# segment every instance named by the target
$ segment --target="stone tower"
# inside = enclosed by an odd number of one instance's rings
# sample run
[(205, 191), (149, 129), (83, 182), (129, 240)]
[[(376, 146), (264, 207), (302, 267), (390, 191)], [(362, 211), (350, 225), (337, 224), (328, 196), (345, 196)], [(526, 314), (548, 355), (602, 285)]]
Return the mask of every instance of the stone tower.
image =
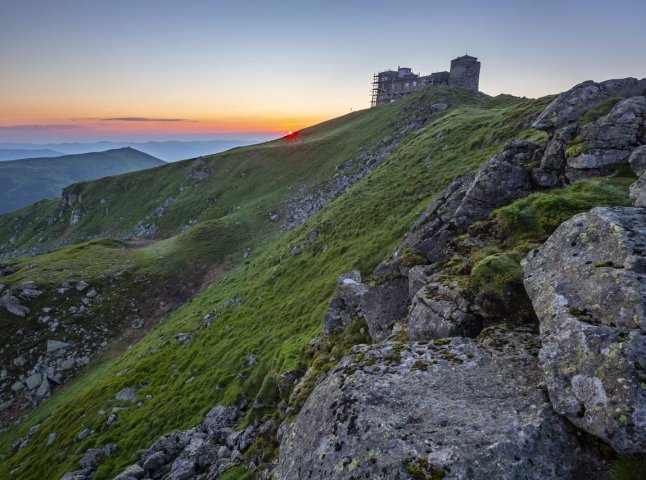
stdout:
[(465, 55), (466, 56), (459, 57), (451, 61), (449, 84), (450, 86), (463, 87), (471, 90), (475, 92), (479, 91), (479, 77), (481, 64), (476, 57)]

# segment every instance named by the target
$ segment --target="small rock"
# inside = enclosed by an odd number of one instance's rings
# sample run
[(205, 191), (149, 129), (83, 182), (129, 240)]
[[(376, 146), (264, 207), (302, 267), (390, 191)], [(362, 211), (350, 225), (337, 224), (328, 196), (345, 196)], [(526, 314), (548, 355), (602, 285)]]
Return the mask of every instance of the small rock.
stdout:
[(115, 397), (116, 400), (121, 401), (129, 401), (134, 403), (136, 398), (136, 390), (132, 388), (125, 388), (117, 393)]
[(144, 319), (140, 318), (136, 318), (132, 323), (131, 327), (134, 329), (141, 329), (144, 325)]
[(55, 351), (64, 349), (68, 347), (69, 343), (57, 340), (48, 340), (47, 343), (47, 353), (50, 353)]

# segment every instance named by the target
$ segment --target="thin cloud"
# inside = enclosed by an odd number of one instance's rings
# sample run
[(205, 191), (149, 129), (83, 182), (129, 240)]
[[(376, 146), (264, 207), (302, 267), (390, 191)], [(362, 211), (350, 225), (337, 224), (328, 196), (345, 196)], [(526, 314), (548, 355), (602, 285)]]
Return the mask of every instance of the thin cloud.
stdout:
[(85, 128), (79, 125), (73, 124), (25, 124), (23, 125), (16, 125), (0, 126), (0, 131), (22, 131), (35, 130), (58, 129), (70, 129)]
[(175, 118), (161, 118), (139, 117), (115, 117), (111, 118), (104, 118), (100, 121), (114, 121), (137, 122), (183, 122), (192, 121), (187, 119)]

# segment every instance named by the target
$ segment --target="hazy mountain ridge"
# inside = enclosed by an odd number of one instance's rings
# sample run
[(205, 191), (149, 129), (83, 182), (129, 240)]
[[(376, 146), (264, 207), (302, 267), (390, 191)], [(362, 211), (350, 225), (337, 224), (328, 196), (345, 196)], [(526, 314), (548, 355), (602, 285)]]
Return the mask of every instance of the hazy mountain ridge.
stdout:
[[(189, 141), (163, 141), (129, 142), (107, 141), (83, 143), (63, 143), (41, 144), (19, 143), (0, 143), (0, 159), (2, 159), (2, 152), (9, 149), (30, 151), (36, 149), (40, 150), (45, 149), (62, 152), (58, 155), (87, 153), (130, 147), (158, 158), (167, 162), (172, 162), (206, 155), (210, 155), (234, 148), (253, 144), (267, 140), (267, 136), (259, 136), (258, 139)], [(31, 157), (52, 156), (37, 154), (32, 155), (28, 153), (14, 159)]]
[(5, 161), (18, 160), (28, 158), (39, 158), (63, 156), (65, 153), (49, 149), (18, 149), (0, 148), (0, 161)]
[(7, 212), (18, 209), (43, 199), (59, 197), (63, 189), (72, 183), (125, 173), (159, 166), (166, 163), (145, 153), (127, 147), (123, 148), (101, 152), (61, 156), (49, 158), (29, 158), (0, 162), (0, 212)]

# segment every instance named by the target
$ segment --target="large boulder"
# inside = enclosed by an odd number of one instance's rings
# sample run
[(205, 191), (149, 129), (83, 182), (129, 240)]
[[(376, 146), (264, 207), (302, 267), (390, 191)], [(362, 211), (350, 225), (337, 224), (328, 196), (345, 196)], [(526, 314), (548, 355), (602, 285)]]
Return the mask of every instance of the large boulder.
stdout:
[(274, 473), (276, 480), (290, 480), (300, 478), (323, 478), (327, 479), (494, 478), (552, 479), (591, 475), (595, 478), (605, 478), (599, 465), (582, 447), (578, 438), (553, 411), (541, 387), (541, 375), (536, 356), (539, 344), (537, 336), (524, 331), (506, 331), (488, 328), (479, 339), (456, 338), (421, 344), (386, 343), (370, 347), (363, 345), (355, 347), (350, 355), (344, 358), (330, 376), (317, 386), (296, 418), (280, 427), (280, 456)]
[(592, 81), (586, 81), (559, 95), (537, 118), (532, 125), (533, 128), (550, 132), (574, 123), (588, 110), (612, 98), (626, 98), (646, 94), (646, 79), (638, 80), (634, 78), (625, 78), (596, 83)]
[(472, 310), (473, 301), (469, 291), (459, 285), (455, 279), (445, 281), (438, 275), (434, 275), (428, 285), (420, 289), (413, 299), (408, 316), (408, 338), (415, 341), (442, 338), (453, 336), (459, 336), (474, 337), (479, 334), (483, 327), (483, 318)]
[(540, 359), (552, 404), (557, 412), (567, 417), (572, 423), (609, 443), (618, 452), (628, 454), (646, 452), (646, 209), (625, 208), (596, 208), (588, 213), (578, 215), (561, 225), (541, 248), (530, 253), (524, 263), (526, 288), (539, 319), (542, 344)]

